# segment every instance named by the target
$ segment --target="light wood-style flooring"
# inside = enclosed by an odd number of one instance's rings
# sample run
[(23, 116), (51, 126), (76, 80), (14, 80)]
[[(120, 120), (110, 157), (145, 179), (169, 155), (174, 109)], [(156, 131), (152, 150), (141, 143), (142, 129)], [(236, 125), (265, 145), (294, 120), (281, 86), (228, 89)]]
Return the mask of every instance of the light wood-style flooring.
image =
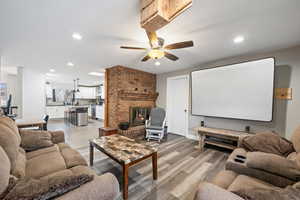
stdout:
[[(197, 141), (191, 140), (184, 137), (173, 134), (169, 134), (167, 141), (161, 143), (153, 142), (147, 144), (158, 146), (158, 180), (153, 182), (152, 175), (152, 165), (150, 159), (131, 167), (129, 171), (129, 200), (192, 200), (198, 185), (202, 181), (208, 181), (212, 179), (214, 175), (224, 168), (225, 162), (230, 154), (226, 152), (214, 149), (206, 149), (202, 152), (195, 148)], [(51, 130), (60, 128), (66, 131), (67, 141), (71, 146), (75, 148), (88, 160), (89, 156), (88, 140), (92, 137), (97, 137), (98, 133), (98, 125), (101, 126), (101, 122), (95, 121), (86, 127), (73, 127), (67, 126), (62, 122), (50, 122), (49, 129)], [(122, 171), (121, 166), (100, 152), (95, 149), (94, 164), (93, 169), (100, 175), (109, 172), (115, 175), (122, 184)]]

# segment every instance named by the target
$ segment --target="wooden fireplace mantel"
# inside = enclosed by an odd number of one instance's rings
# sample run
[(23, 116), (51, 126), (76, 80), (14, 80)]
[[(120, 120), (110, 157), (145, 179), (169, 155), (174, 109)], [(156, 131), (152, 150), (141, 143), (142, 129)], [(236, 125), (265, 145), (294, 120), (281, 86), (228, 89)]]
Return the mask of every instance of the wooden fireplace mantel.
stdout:
[(156, 101), (157, 98), (159, 94), (157, 93), (139, 93), (131, 92), (122, 90), (118, 92), (118, 95), (121, 100), (136, 101)]

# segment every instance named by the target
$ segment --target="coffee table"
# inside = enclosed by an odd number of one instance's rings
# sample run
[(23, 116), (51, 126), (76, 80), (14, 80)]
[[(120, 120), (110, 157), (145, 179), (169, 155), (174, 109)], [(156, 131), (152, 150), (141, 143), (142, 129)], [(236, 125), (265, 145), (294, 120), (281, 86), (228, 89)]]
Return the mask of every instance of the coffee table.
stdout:
[(148, 145), (139, 143), (134, 140), (118, 134), (114, 134), (116, 135), (104, 136), (90, 140), (90, 166), (93, 166), (94, 152), (94, 147), (121, 165), (123, 169), (123, 199), (128, 200), (128, 171), (130, 167), (148, 158), (152, 157), (153, 179), (157, 181), (157, 149)]

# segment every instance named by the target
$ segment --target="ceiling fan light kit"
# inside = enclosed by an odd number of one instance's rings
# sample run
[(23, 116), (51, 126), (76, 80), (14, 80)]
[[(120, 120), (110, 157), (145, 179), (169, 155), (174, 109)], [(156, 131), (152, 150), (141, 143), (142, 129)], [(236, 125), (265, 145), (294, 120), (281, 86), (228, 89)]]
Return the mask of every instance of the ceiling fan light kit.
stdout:
[(163, 57), (164, 57), (165, 53), (163, 50), (157, 49), (153, 49), (147, 54), (153, 59), (159, 59)]
[[(146, 31), (149, 41), (150, 47), (151, 47), (147, 54), (147, 55), (140, 61), (145, 62), (152, 58), (153, 59), (159, 59), (163, 57), (165, 57), (170, 60), (175, 61), (179, 59), (178, 57), (166, 51), (167, 50), (181, 49), (184, 48), (193, 47), (194, 45), (193, 41), (188, 41), (176, 43), (171, 44), (164, 46), (164, 39), (157, 37), (157, 33), (153, 32)], [(122, 49), (139, 50), (147, 50), (147, 48), (138, 47), (122, 46), (121, 47)]]
[[(147, 20), (158, 17), (168, 18), (168, 23), (177, 16), (192, 5), (192, 0), (141, 0), (141, 11), (142, 9), (141, 15), (142, 25), (146, 18)], [(176, 43), (171, 44), (164, 46), (164, 39), (157, 36), (155, 31), (159, 28), (167, 24), (165, 24), (155, 20), (150, 22), (156, 24), (155, 28), (142, 26), (146, 31), (149, 40), (150, 48), (147, 54), (143, 57), (141, 61), (144, 62), (148, 61), (150, 59), (159, 59), (165, 57), (170, 60), (176, 61), (180, 58), (166, 51), (167, 50), (181, 49), (184, 48), (193, 47), (194, 45), (193, 41), (188, 41)], [(149, 49), (142, 47), (121, 46), (122, 49), (139, 50), (143, 50), (145, 51)], [(158, 66), (160, 64), (158, 61), (154, 63)]]

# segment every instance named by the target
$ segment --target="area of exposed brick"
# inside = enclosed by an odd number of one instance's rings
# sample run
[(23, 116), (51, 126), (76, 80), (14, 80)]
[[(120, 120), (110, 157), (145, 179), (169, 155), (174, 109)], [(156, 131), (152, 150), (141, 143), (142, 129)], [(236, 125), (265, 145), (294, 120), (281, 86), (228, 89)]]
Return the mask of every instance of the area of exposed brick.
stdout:
[(108, 91), (107, 99), (108, 123), (107, 121), (109, 127), (117, 128), (120, 122), (129, 122), (129, 115), (130, 107), (151, 107), (155, 106), (155, 102), (158, 95), (156, 92), (156, 75), (150, 73), (129, 68), (121, 66), (115, 66), (107, 69), (107, 93)]

